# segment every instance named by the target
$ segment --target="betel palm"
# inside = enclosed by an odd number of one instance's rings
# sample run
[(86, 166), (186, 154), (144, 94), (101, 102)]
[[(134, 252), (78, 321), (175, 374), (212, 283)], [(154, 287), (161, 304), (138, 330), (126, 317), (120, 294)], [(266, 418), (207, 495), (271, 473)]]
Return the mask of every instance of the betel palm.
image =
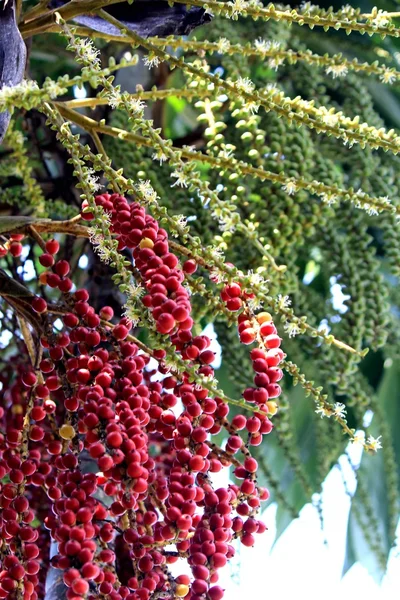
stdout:
[[(251, 547), (266, 527), (259, 515), (267, 500), (278, 502), (278, 535), (311, 498), (322, 520), (321, 484), (343, 453), (351, 463), (348, 443), (365, 448), (350, 516), (346, 569), (359, 559), (381, 580), (398, 523), (398, 281), (399, 272), (398, 131), (397, 13), (371, 7), (363, 9), (287, 8), (242, 0), (120, 3), (92, 0), (77, 2), (3, 2), (0, 14), (0, 132), (4, 139), (0, 153), (0, 293), (2, 305), (0, 496), (2, 535), (0, 597), (12, 599), (45, 598), (132, 600), (185, 597), (189, 600), (219, 600), (223, 595), (218, 575), (240, 543)], [(203, 330), (212, 324), (219, 346)], [(221, 484), (223, 470), (229, 470), (231, 483)]]

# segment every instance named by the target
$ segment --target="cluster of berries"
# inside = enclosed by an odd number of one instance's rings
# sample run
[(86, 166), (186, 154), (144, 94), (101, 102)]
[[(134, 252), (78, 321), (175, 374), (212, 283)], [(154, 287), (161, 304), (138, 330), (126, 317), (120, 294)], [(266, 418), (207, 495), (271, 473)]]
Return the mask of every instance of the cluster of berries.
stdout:
[[(268, 498), (268, 492), (256, 483), (257, 462), (251, 455), (247, 445), (258, 445), (273, 427), (268, 417), (275, 411), (271, 398), (278, 396), (281, 373), (277, 365), (283, 355), (271, 320), (259, 315), (257, 320), (247, 318), (245, 311), (239, 315), (239, 335), (244, 344), (253, 330), (265, 340), (262, 349), (252, 350), (256, 387), (244, 391), (245, 400), (258, 406), (249, 418), (239, 414), (229, 419), (229, 406), (190, 376), (189, 371), (212, 378), (214, 356), (208, 336), (194, 335), (190, 299), (184, 277), (197, 269), (193, 259), (180, 266), (177, 256), (170, 251), (167, 232), (140, 206), (116, 194), (97, 196), (96, 203), (109, 213), (119, 252), (130, 250), (138, 283), (144, 290), (140, 300), (159, 334), (164, 335), (167, 345), (144, 352), (131, 335), (132, 324), (125, 316), (118, 321), (108, 305), (95, 312), (86, 289), (73, 290), (69, 262), (54, 259), (60, 248), (57, 240), (48, 240), (39, 261), (47, 270), (40, 275), (40, 283), (62, 293), (57, 307), (63, 306), (62, 326), (55, 327), (50, 305), (39, 295), (31, 300), (32, 309), (44, 325), (41, 340), (43, 356), (36, 369), (27, 367), (29, 356), (18, 356), (16, 373), (0, 372), (1, 394), (0, 476), (8, 481), (0, 487), (0, 530), (7, 549), (1, 559), (0, 598), (34, 600), (42, 597), (44, 581), (53, 568), (61, 570), (67, 600), (145, 600), (162, 597), (192, 600), (221, 600), (224, 591), (218, 583), (220, 570), (235, 553), (234, 540), (252, 547), (255, 533), (263, 533), (265, 525), (256, 518), (261, 502)], [(246, 304), (240, 286), (234, 284), (223, 290), (229, 310), (238, 310)], [(169, 370), (164, 361), (169, 343), (188, 365), (188, 373)], [(216, 486), (214, 474), (233, 465), (237, 483), (222, 487)], [(170, 564), (188, 562), (193, 576), (171, 574)], [(224, 428), (229, 433), (225, 448), (220, 448), (212, 439)], [(50, 561), (48, 554), (51, 539), (58, 547)], [(89, 222), (93, 216), (85, 210), (81, 213)]]

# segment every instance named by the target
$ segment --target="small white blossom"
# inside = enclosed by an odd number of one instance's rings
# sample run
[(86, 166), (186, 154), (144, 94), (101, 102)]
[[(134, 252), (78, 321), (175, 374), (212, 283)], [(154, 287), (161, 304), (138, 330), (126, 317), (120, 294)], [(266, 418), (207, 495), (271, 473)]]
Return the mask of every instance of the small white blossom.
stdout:
[(282, 296), (280, 293), (277, 298), (278, 309), (282, 310), (283, 309), (287, 308), (291, 305), (291, 301), (288, 295)]
[(90, 229), (89, 227), (89, 240), (92, 245), (97, 246), (103, 243), (104, 241), (104, 236), (99, 232), (98, 228), (91, 227)]
[(64, 94), (67, 90), (67, 88), (59, 85), (56, 81), (50, 80), (49, 80), (44, 83), (43, 87), (49, 95), (51, 99), (53, 99), (60, 95)]
[(87, 38), (80, 38), (75, 40), (73, 45), (78, 54), (88, 61), (95, 65), (100, 66), (99, 55), (99, 50), (94, 45), (93, 41)]
[(246, 93), (252, 93), (254, 90), (255, 86), (253, 82), (248, 78), (239, 77), (236, 81), (236, 87), (240, 90)]
[(326, 417), (328, 418), (331, 417), (332, 413), (332, 411), (329, 407), (322, 404), (320, 404), (315, 411), (315, 412), (321, 416), (321, 418)]
[(228, 52), (230, 48), (230, 44), (231, 45), (229, 40), (225, 38), (220, 38), (217, 43), (218, 52), (222, 54)]
[(337, 196), (331, 193), (323, 193), (321, 196), (322, 201), (329, 206), (330, 206), (336, 203), (337, 201)]
[(255, 273), (251, 270), (249, 270), (247, 274), (248, 279), (249, 277), (250, 285), (255, 286), (263, 285), (267, 283), (267, 281), (261, 274), (257, 273)]
[(29, 97), (31, 93), (39, 89), (37, 83), (34, 81), (23, 80), (19, 85), (13, 86), (4, 85), (0, 91), (0, 107), (5, 104), (8, 99), (24, 97)]
[(100, 241), (99, 245), (95, 246), (95, 248), (94, 248), (96, 252), (99, 256), (102, 262), (109, 264), (111, 261), (111, 253), (109, 249)]
[(271, 49), (271, 42), (260, 38), (255, 41), (254, 45), (255, 47), (260, 53), (265, 54)]
[(130, 112), (136, 116), (142, 116), (145, 108), (146, 108), (146, 105), (144, 101), (143, 101), (139, 98), (131, 98), (129, 101), (129, 108)]
[(165, 163), (168, 159), (168, 158), (161, 149), (159, 149), (152, 155), (152, 159), (156, 161), (160, 161), (160, 167), (164, 161)]
[(288, 322), (284, 325), (284, 329), (287, 334), (288, 334), (289, 338), (295, 337), (296, 336), (300, 333), (300, 329), (298, 325), (294, 322)]
[(142, 180), (137, 184), (136, 188), (137, 190), (143, 197), (147, 202), (153, 202), (157, 200), (157, 194), (151, 184), (149, 180), (145, 181)]
[(247, 300), (247, 305), (250, 311), (254, 312), (258, 310), (262, 305), (262, 301), (255, 296), (254, 298), (251, 298)]
[(100, 190), (102, 186), (99, 182), (99, 178), (95, 173), (93, 169), (89, 168), (88, 168), (85, 174), (85, 181), (94, 193)]
[(187, 175), (183, 172), (185, 171), (180, 171), (176, 170), (170, 175), (175, 178), (176, 178), (176, 181), (170, 186), (173, 187), (177, 185), (179, 185), (178, 186), (187, 188), (188, 186), (187, 179)]
[(244, 0), (235, 0), (232, 2), (228, 2), (227, 4), (232, 10), (232, 16), (235, 17), (237, 16), (245, 10), (248, 3)]
[(375, 452), (382, 448), (382, 444), (381, 444), (380, 440), (382, 436), (378, 436), (378, 438), (374, 438), (374, 437), (370, 435), (367, 440), (367, 444), (369, 448)]
[(388, 84), (392, 84), (397, 81), (398, 78), (394, 69), (392, 69), (385, 67), (384, 72), (380, 75), (380, 79), (383, 83)]
[(176, 237), (178, 237), (180, 232), (179, 230), (184, 230), (187, 226), (187, 218), (183, 215), (176, 215), (172, 217), (172, 218), (178, 230), (178, 231), (171, 233)]
[(278, 70), (279, 66), (282, 66), (280, 65), (284, 64), (284, 59), (285, 58), (276, 56), (277, 57), (271, 57), (268, 61), (268, 66), (272, 69), (276, 71)]
[(158, 56), (154, 55), (149, 55), (143, 58), (143, 62), (149, 69), (153, 67), (158, 67), (161, 63), (162, 61)]
[(297, 185), (294, 181), (290, 180), (288, 180), (282, 187), (282, 188), (288, 195), (292, 195), (296, 193), (298, 189), (297, 186)]
[(342, 403), (336, 402), (334, 405), (333, 410), (334, 416), (340, 418), (345, 419), (346, 417), (346, 406)]
[(210, 269), (210, 280), (218, 284), (223, 282), (223, 278), (220, 272), (217, 268), (214, 268)]
[(372, 23), (374, 26), (379, 27), (386, 27), (391, 23), (391, 19), (389, 14), (385, 11), (380, 9), (378, 11), (376, 7), (372, 10), (371, 15), (373, 16)]
[(214, 258), (218, 260), (223, 260), (224, 258), (224, 254), (222, 249), (217, 247), (213, 248), (212, 247), (211, 253), (213, 257)]
[(377, 216), (379, 213), (377, 209), (376, 208), (369, 205), (365, 205), (364, 207), (367, 212), (369, 216)]
[(113, 89), (109, 91), (107, 95), (108, 102), (111, 108), (115, 109), (118, 108), (122, 101), (122, 98), (120, 92), (118, 88), (111, 88)]
[(233, 157), (233, 153), (232, 149), (227, 149), (223, 148), (225, 149), (221, 149), (218, 154), (218, 157), (224, 159), (229, 159)]
[(334, 65), (329, 65), (326, 69), (326, 74), (331, 74), (333, 78), (345, 77), (348, 73), (348, 68), (346, 65), (342, 64), (332, 64)]

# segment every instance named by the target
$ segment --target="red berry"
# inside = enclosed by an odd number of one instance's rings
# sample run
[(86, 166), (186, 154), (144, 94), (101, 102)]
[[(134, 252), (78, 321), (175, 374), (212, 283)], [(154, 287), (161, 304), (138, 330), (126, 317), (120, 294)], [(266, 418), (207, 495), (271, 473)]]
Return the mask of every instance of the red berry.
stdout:
[(44, 253), (39, 257), (39, 261), (42, 266), (48, 268), (53, 266), (55, 261), (52, 255), (48, 253)]
[(17, 257), (21, 256), (23, 249), (22, 245), (18, 242), (17, 241), (13, 241), (9, 246), (9, 250), (11, 254), (13, 257)]
[(156, 327), (158, 332), (162, 334), (167, 334), (171, 332), (174, 328), (175, 326), (175, 321), (174, 317), (170, 314), (166, 313), (162, 313), (157, 320)]
[(186, 261), (185, 261), (182, 266), (184, 272), (188, 274), (192, 274), (196, 272), (197, 268), (197, 264), (194, 260), (190, 259)]
[(44, 313), (47, 309), (47, 304), (45, 300), (42, 298), (37, 296), (32, 299), (32, 308), (38, 313)]
[(46, 250), (49, 254), (53, 255), (57, 253), (58, 252), (60, 247), (58, 242), (54, 239), (50, 239), (52, 240), (47, 241), (45, 245)]

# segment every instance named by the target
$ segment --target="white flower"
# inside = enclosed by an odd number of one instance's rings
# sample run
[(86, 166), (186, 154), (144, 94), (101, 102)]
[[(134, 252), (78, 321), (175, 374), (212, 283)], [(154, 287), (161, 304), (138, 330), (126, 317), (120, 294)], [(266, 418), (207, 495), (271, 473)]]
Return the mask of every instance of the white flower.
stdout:
[(239, 77), (236, 81), (235, 83), (237, 88), (241, 91), (245, 92), (246, 93), (252, 93), (254, 90), (255, 86), (253, 82), (248, 78)]
[(100, 190), (102, 186), (99, 182), (99, 178), (95, 173), (93, 169), (89, 168), (86, 170), (85, 177), (85, 181), (94, 193)]
[(320, 414), (321, 418), (325, 417), (329, 417), (328, 418), (332, 415), (332, 411), (329, 407), (322, 404), (320, 404), (316, 410), (315, 409), (316, 414)]
[(231, 45), (229, 40), (225, 38), (220, 38), (217, 43), (218, 52), (222, 54), (227, 52), (230, 48), (230, 44)]
[(235, 17), (237, 16), (246, 9), (247, 4), (246, 0), (235, 0), (232, 2), (228, 2), (227, 4), (232, 10), (232, 16)]
[(260, 53), (265, 54), (271, 49), (271, 42), (266, 40), (264, 40), (260, 38), (256, 40), (254, 45), (255, 47)]
[(284, 309), (290, 306), (291, 305), (291, 301), (288, 295), (284, 296), (283, 297), (280, 293), (277, 298), (278, 309)]
[(253, 101), (248, 101), (250, 102), (245, 103), (243, 107), (243, 109), (252, 115), (253, 115), (256, 113), (258, 113), (259, 107), (260, 105)]
[(385, 67), (384, 72), (380, 75), (380, 79), (383, 83), (387, 84), (391, 84), (395, 82), (398, 78), (396, 73), (394, 69), (392, 69)]
[(89, 240), (92, 245), (97, 246), (104, 242), (104, 237), (99, 231), (97, 228), (92, 227), (90, 228), (89, 229)]
[(388, 26), (391, 22), (391, 19), (389, 14), (385, 11), (381, 10), (377, 10), (376, 6), (372, 11), (371, 14), (374, 18), (372, 20), (372, 24), (377, 27), (384, 27)]
[(217, 260), (223, 260), (224, 258), (224, 254), (222, 249), (218, 247), (214, 247), (216, 248), (212, 248), (211, 253), (214, 259), (215, 258)]
[(334, 416), (340, 418), (345, 419), (346, 417), (346, 406), (342, 403), (336, 402), (334, 405), (333, 410)]
[(158, 56), (149, 54), (151, 55), (149, 55), (143, 58), (143, 62), (149, 69), (153, 67), (156, 67), (160, 65), (162, 61)]
[(271, 58), (268, 61), (268, 66), (276, 71), (278, 70), (279, 66), (282, 66), (280, 65), (284, 64), (284, 59), (285, 58), (276, 56), (277, 57)]
[(137, 185), (136, 188), (137, 190), (143, 197), (147, 202), (153, 202), (157, 200), (157, 195), (149, 180), (145, 181), (141, 180)]
[(286, 180), (288, 181), (282, 186), (282, 188), (288, 195), (292, 195), (298, 190), (297, 185), (294, 181), (290, 180)]
[(99, 55), (99, 50), (94, 45), (93, 41), (87, 38), (80, 38), (74, 41), (74, 47), (77, 52), (81, 56), (89, 62), (90, 62), (94, 65), (100, 66)]
[[(176, 215), (172, 217), (172, 218), (178, 230), (186, 229), (187, 225), (187, 218), (183, 215)], [(179, 230), (178, 232), (174, 233), (174, 234), (176, 238), (179, 234)]]
[(116, 109), (121, 104), (122, 98), (120, 92), (118, 88), (114, 88), (108, 92), (107, 96), (108, 102), (111, 108)]
[(321, 196), (322, 201), (329, 206), (330, 206), (337, 202), (337, 198), (334, 194), (330, 193), (322, 193)]
[(251, 286), (258, 286), (263, 285), (267, 283), (267, 280), (260, 274), (256, 272), (255, 274), (252, 270), (249, 270), (247, 274)]
[(142, 116), (145, 108), (146, 106), (145, 102), (143, 101), (139, 98), (131, 98), (129, 101), (129, 108), (130, 112), (136, 116)]
[(374, 438), (374, 437), (370, 435), (367, 440), (367, 444), (369, 448), (369, 449), (375, 452), (382, 448), (382, 444), (381, 444), (380, 440), (382, 436), (378, 436), (378, 438)]
[(99, 256), (102, 262), (109, 264), (111, 261), (111, 253), (109, 249), (104, 245), (103, 246), (102, 241), (100, 241), (99, 245), (95, 246), (95, 248), (94, 248), (96, 252)]
[(326, 68), (326, 72), (329, 76), (330, 73), (334, 79), (339, 77), (343, 77), (347, 75), (348, 71), (348, 69), (346, 65), (342, 64), (332, 64), (334, 65), (330, 65)]
[(284, 325), (284, 329), (290, 338), (293, 337), (294, 337), (300, 333), (300, 329), (296, 323), (292, 322), (288, 322)]
[(51, 99), (53, 99), (60, 95), (65, 93), (67, 89), (66, 87), (62, 87), (56, 82), (52, 80), (49, 80), (44, 82), (43, 88), (46, 89), (46, 90), (49, 95)]
[(167, 161), (168, 159), (168, 158), (161, 149), (159, 149), (152, 155), (152, 159), (160, 162), (160, 167), (162, 164), (162, 163)]
[(258, 299), (256, 295), (255, 297), (248, 300), (247, 301), (247, 305), (250, 311), (254, 312), (260, 308), (261, 308), (262, 304), (261, 300)]
[(176, 181), (170, 186), (173, 187), (177, 185), (179, 185), (178, 186), (187, 188), (188, 187), (187, 178), (186, 174), (182, 171), (177, 170), (173, 172), (171, 176), (176, 178)]
[(338, 124), (338, 119), (339, 121), (337, 114), (336, 115), (334, 111), (326, 111), (326, 108), (321, 118), (322, 122), (331, 127), (333, 127)]
[(209, 276), (211, 281), (218, 284), (223, 282), (223, 277), (219, 270), (218, 269), (214, 267), (215, 268), (210, 269)]

